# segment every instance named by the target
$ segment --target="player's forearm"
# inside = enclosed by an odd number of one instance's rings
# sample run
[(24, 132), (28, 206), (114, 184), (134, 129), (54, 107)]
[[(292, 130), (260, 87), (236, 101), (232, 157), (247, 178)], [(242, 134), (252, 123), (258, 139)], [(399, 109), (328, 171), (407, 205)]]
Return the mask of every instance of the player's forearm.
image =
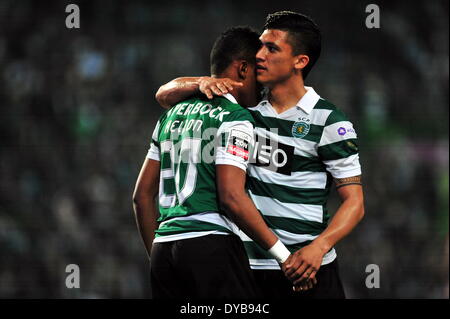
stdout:
[(242, 194), (229, 194), (226, 201), (222, 201), (222, 207), (227, 211), (228, 215), (238, 226), (245, 233), (259, 245), (263, 248), (267, 250), (273, 246), (278, 240), (277, 236), (271, 231), (249, 197), (243, 191)]
[(151, 249), (154, 238), (155, 232), (158, 226), (156, 221), (158, 216), (156, 202), (154, 197), (147, 195), (143, 195), (139, 196), (135, 196), (133, 199), (133, 206), (135, 214), (136, 222), (138, 226), (139, 232), (144, 243), (148, 256), (150, 256)]
[(336, 244), (350, 233), (354, 229), (364, 216), (364, 209), (362, 187), (360, 186), (345, 186), (354, 188), (355, 190), (351, 195), (344, 198), (342, 203), (330, 222), (327, 228), (314, 240), (313, 244), (318, 245), (325, 254), (327, 252)]
[(194, 94), (199, 92), (199, 81), (201, 77), (181, 77), (171, 81), (164, 85), (159, 88), (155, 96), (156, 99), (160, 105), (164, 108), (169, 108), (173, 105), (185, 99)]

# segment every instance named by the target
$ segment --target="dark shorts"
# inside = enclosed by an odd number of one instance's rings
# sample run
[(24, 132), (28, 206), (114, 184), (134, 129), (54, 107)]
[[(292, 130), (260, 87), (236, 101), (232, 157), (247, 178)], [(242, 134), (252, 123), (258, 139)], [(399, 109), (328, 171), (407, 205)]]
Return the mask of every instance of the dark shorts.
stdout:
[(186, 239), (162, 243), (154, 243), (151, 253), (151, 279), (152, 295), (154, 299), (229, 299), (233, 298), (250, 299), (259, 297), (258, 292), (243, 244), (238, 236), (232, 235), (210, 235), (190, 239)]
[(292, 283), (286, 278), (281, 270), (253, 270), (254, 275), (261, 292), (265, 298), (272, 299), (345, 299), (345, 295), (341, 281), (339, 276), (339, 272), (337, 260), (336, 259), (331, 263), (320, 267), (320, 268), (316, 275), (317, 283), (312, 289), (302, 292), (294, 292), (292, 288)]

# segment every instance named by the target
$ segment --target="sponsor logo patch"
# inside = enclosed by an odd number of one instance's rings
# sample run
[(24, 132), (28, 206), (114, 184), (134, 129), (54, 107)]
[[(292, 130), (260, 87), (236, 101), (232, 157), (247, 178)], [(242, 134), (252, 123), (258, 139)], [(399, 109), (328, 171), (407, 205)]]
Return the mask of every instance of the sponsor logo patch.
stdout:
[(347, 133), (352, 133), (356, 134), (355, 130), (352, 128), (339, 127), (337, 131), (338, 134), (342, 136), (343, 136)]
[(343, 136), (344, 135), (345, 135), (347, 131), (346, 130), (344, 127), (340, 127), (337, 131), (339, 135)]
[(293, 136), (298, 138), (302, 138), (307, 135), (310, 129), (310, 125), (307, 123), (303, 121), (299, 122), (295, 122), (292, 127), (292, 134)]
[(247, 133), (237, 130), (231, 130), (226, 148), (226, 152), (239, 157), (243, 158), (244, 160), (248, 160), (249, 156), (249, 145), (251, 137)]

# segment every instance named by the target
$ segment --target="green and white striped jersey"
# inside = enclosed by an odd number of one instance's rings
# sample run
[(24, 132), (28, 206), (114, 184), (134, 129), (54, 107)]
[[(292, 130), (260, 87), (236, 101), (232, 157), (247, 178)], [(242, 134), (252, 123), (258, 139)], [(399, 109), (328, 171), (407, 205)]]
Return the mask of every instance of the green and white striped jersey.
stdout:
[[(333, 105), (319, 96), (312, 88), (307, 87), (307, 92), (296, 106), (280, 114), (275, 111), (267, 99), (263, 100), (255, 107), (249, 109), (255, 121), (255, 131), (256, 135), (254, 155), (250, 160), (253, 165), (249, 165), (247, 185), (250, 196), (268, 225), (292, 253), (311, 242), (326, 228), (330, 217), (326, 206), (329, 195), (332, 178), (342, 178), (356, 176), (361, 174), (358, 151), (356, 142), (357, 136), (352, 124), (347, 120), (346, 116)], [(262, 249), (241, 231), (241, 238), (244, 242), (252, 269), (279, 269), (278, 263), (266, 251)], [(337, 256), (333, 247), (323, 258), (323, 265), (332, 262)]]
[(238, 104), (232, 95), (228, 94), (224, 97), (217, 97), (212, 100), (198, 97), (181, 102), (164, 113), (159, 120), (153, 133), (151, 145), (147, 157), (160, 162), (159, 213), (159, 227), (156, 231), (154, 242), (162, 242), (197, 237), (212, 234), (239, 234), (239, 230), (236, 225), (219, 211), (217, 193), (215, 164), (233, 165), (246, 171), (249, 158), (249, 149), (253, 141), (253, 120), (249, 112)]

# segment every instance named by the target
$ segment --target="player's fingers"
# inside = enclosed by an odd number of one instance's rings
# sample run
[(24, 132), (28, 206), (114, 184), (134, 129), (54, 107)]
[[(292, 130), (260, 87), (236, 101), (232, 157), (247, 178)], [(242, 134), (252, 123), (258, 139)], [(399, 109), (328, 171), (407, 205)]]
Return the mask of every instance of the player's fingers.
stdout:
[(305, 269), (301, 276), (297, 277), (293, 282), (295, 284), (299, 284), (303, 282), (306, 282), (309, 278), (313, 272), (314, 271), (310, 268), (312, 267), (307, 267), (307, 269)]
[(224, 83), (219, 83), (221, 82), (217, 83), (218, 90), (219, 89), (222, 93), (223, 94), (227, 94), (228, 92), (228, 90)]
[(313, 284), (314, 285), (318, 284), (317, 283), (317, 279), (316, 277), (317, 271), (313, 271), (309, 277), (309, 278)]
[(302, 284), (295, 285), (293, 286), (293, 290), (297, 292), (301, 292), (305, 291), (309, 289), (306, 283), (302, 283)]
[(213, 97), (212, 91), (209, 89), (204, 89), (204, 92), (203, 93), (210, 99), (214, 98)]
[(285, 275), (290, 279), (301, 266), (301, 260), (297, 258), (297, 259), (293, 257), (287, 264), (286, 266), (286, 270)]
[(303, 261), (298, 254), (294, 253), (289, 256), (289, 257), (286, 261), (286, 269), (288, 270), (289, 274), (291, 274), (297, 270), (299, 268)]
[(229, 90), (233, 90), (235, 86), (236, 87), (240, 87), (243, 86), (243, 83), (235, 81), (230, 80), (230, 81), (225, 82), (225, 84), (228, 88)]
[(296, 287), (294, 284), (293, 289), (295, 292), (299, 292), (303, 290), (303, 288), (302, 287), (297, 285)]
[(313, 288), (313, 284), (312, 280), (308, 279), (307, 281), (308, 289), (312, 289)]
[(217, 86), (211, 86), (210, 88), (214, 94), (220, 96), (224, 94), (222, 93), (221, 90), (218, 89)]
[(296, 271), (288, 275), (288, 279), (289, 279), (292, 281), (299, 280), (297, 279), (301, 278), (305, 271), (308, 267), (309, 266), (305, 263), (302, 263), (296, 270)]
[(233, 86), (232, 83), (231, 83), (227, 81), (225, 82), (224, 83), (224, 84), (227, 88), (230, 92), (231, 91), (233, 90)]

